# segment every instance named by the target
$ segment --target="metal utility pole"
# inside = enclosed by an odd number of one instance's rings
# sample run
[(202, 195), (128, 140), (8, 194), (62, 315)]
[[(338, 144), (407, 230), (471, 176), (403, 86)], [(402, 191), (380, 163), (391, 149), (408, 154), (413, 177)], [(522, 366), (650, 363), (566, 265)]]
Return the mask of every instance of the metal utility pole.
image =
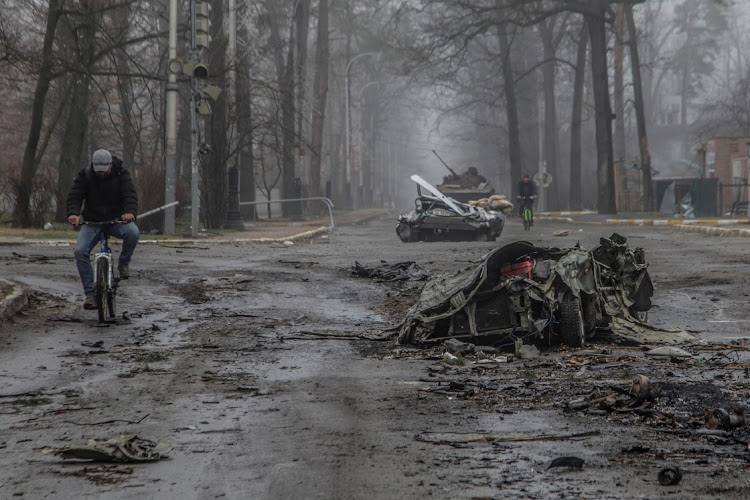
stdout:
[[(197, 80), (192, 77), (191, 82), (191, 190), (191, 234), (194, 238), (199, 233), (200, 215), (200, 172), (198, 166), (198, 132), (197, 109), (197, 101), (196, 97), (198, 93)], [(195, 0), (190, 0), (190, 7), (191, 45), (191, 55), (195, 55), (197, 49), (196, 38), (196, 9)]]
[[(165, 164), (165, 204), (169, 205), (175, 201), (176, 155), (176, 109), (178, 89), (177, 74), (169, 69), (166, 87), (166, 141)], [(169, 61), (175, 60), (177, 56), (177, 0), (169, 0)], [(173, 204), (164, 214), (164, 233), (170, 235), (175, 233), (175, 209)]]

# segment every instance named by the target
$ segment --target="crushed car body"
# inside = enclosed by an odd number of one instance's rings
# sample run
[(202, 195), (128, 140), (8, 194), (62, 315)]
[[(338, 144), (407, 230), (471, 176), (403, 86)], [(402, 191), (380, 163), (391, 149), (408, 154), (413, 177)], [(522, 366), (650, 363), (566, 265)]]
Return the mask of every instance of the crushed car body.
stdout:
[(412, 175), (410, 179), (417, 183), (417, 197), (415, 201), (415, 210), (400, 216), (397, 224), (396, 233), (403, 242), (432, 241), (495, 241), (502, 231), (505, 220), (505, 214), (501, 211), (495, 211), (462, 203), (446, 196), (418, 175)]
[(650, 309), (653, 288), (642, 249), (630, 250), (625, 238), (615, 233), (609, 238), (601, 238), (598, 246), (589, 251), (578, 246), (568, 249), (538, 247), (526, 241), (517, 241), (495, 249), (486, 255), (478, 266), (464, 268), (454, 273), (435, 277), (426, 283), (417, 301), (408, 312), (399, 330), (399, 342), (425, 344), (441, 342), (453, 338), (484, 345), (499, 346), (513, 345), (519, 339), (527, 343), (564, 343), (572, 347), (580, 347), (601, 327), (611, 326), (613, 333), (638, 343), (675, 343), (691, 340), (692, 336), (682, 330), (656, 328), (640, 320), (639, 316)]

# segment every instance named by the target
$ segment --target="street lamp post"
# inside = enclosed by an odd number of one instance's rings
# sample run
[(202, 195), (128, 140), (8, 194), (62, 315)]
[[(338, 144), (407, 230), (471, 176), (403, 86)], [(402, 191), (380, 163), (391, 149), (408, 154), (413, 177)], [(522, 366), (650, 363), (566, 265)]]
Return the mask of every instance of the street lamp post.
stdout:
[(363, 57), (375, 55), (377, 52), (365, 52), (357, 55), (350, 60), (346, 67), (345, 74), (345, 166), (345, 181), (347, 188), (347, 194), (351, 194), (351, 176), (350, 153), (350, 126), (349, 122), (350, 110), (350, 101), (349, 97), (350, 93), (349, 82), (349, 72), (352, 65), (355, 61)]
[[(168, 70), (168, 82), (166, 86), (166, 128), (165, 175), (165, 205), (175, 201), (176, 167), (176, 112), (178, 92), (177, 77), (176, 73)], [(170, 61), (176, 59), (177, 55), (177, 0), (169, 0), (169, 29), (168, 48)], [(175, 233), (175, 222), (176, 214), (175, 207), (165, 210), (164, 219), (164, 234), (170, 235)]]

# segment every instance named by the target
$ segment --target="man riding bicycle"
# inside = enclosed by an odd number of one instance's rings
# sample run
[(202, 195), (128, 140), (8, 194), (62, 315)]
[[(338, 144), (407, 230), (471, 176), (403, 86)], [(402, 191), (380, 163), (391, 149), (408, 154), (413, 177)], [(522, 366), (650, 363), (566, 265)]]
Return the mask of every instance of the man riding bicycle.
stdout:
[[(135, 223), (138, 207), (138, 199), (135, 187), (129, 172), (123, 168), (121, 160), (106, 150), (101, 149), (94, 152), (91, 164), (77, 173), (67, 200), (68, 223), (80, 226), (82, 221), (103, 222), (120, 218), (125, 223), (112, 225), (109, 229), (110, 234), (122, 240), (122, 249), (119, 257), (118, 270), (121, 280), (130, 277), (129, 265), (139, 238), (139, 230)], [(97, 244), (99, 228), (92, 225), (82, 225), (76, 243), (74, 254), (85, 297), (83, 309), (92, 310), (97, 308), (90, 253)]]
[(527, 203), (532, 203), (537, 197), (537, 188), (535, 183), (530, 178), (529, 173), (524, 173), (522, 179), (518, 184), (517, 199), (520, 200), (519, 205), (519, 215), (523, 216), (523, 211)]

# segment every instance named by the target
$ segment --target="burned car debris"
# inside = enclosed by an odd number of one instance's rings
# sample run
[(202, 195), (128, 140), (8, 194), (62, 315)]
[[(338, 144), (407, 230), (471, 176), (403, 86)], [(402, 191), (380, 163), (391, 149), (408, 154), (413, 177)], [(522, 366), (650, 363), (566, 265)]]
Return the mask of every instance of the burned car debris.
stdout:
[(418, 175), (412, 175), (411, 179), (417, 183), (417, 197), (415, 201), (415, 210), (399, 217), (396, 232), (400, 239), (404, 242), (431, 241), (495, 241), (502, 231), (505, 220), (505, 214), (501, 211), (488, 210), (484, 208), (461, 203), (446, 196)]
[(676, 343), (692, 339), (691, 335), (681, 330), (656, 328), (640, 320), (638, 316), (650, 309), (653, 288), (642, 248), (631, 250), (625, 238), (615, 233), (609, 238), (600, 238), (600, 244), (590, 251), (578, 246), (568, 249), (538, 247), (526, 241), (517, 241), (495, 249), (486, 255), (478, 266), (465, 268), (452, 274), (436, 276), (426, 283), (417, 301), (408, 312), (399, 330), (399, 343), (436, 343), (453, 338), (495, 346), (513, 345), (520, 338), (526, 343), (552, 343), (561, 341), (572, 347), (583, 346), (599, 327), (611, 326), (613, 333), (638, 343)]

